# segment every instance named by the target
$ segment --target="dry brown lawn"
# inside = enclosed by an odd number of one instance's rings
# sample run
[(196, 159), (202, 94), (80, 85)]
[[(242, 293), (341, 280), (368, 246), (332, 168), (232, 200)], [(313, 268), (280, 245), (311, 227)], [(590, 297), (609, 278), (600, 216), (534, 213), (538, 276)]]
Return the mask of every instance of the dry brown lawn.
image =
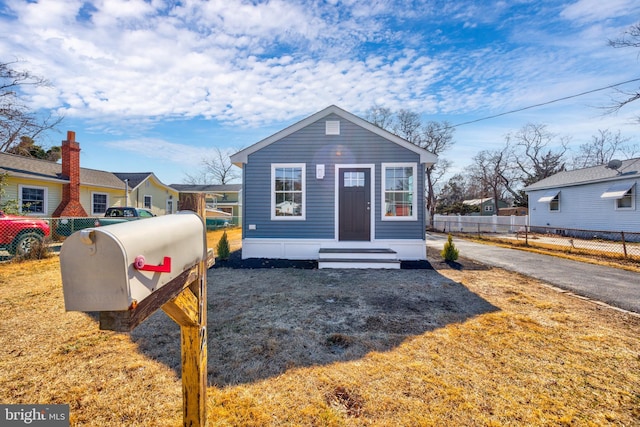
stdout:
[[(640, 426), (640, 318), (572, 297), (518, 274), (480, 267), (462, 260), (462, 270), (454, 270), (436, 262), (437, 270), (370, 271), (269, 269), (239, 270), (219, 267), (208, 272), (209, 361), (208, 417), (210, 426), (413, 426), (600, 425)], [(179, 371), (179, 328), (160, 311), (130, 334), (99, 331), (95, 316), (64, 311), (58, 260), (54, 259), (0, 265), (0, 403), (70, 403), (72, 426), (172, 426), (181, 424), (181, 382)], [(239, 230), (228, 230), (232, 249), (239, 246)], [(219, 234), (210, 233), (209, 246), (214, 247)]]

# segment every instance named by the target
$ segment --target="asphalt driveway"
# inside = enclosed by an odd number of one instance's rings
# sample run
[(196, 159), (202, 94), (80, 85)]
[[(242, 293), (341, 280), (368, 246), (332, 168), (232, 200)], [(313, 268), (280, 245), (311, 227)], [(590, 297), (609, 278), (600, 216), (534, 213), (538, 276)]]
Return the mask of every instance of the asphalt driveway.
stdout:
[[(585, 263), (547, 255), (538, 254), (520, 250), (504, 248), (467, 241), (463, 239), (454, 238), (454, 243), (460, 252), (460, 256), (474, 260), (488, 265), (502, 268), (542, 280), (562, 289), (627, 310), (640, 314), (640, 273), (632, 272), (615, 268)], [(427, 247), (441, 250), (446, 242), (446, 235), (436, 234), (427, 234)]]

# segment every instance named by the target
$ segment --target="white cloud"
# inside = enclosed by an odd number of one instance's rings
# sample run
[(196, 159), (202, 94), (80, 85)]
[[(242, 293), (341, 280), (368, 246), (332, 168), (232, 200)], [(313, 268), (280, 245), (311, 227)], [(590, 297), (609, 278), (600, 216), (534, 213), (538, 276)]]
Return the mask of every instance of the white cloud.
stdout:
[[(34, 107), (57, 108), (69, 118), (83, 118), (111, 125), (119, 121), (147, 126), (155, 121), (206, 117), (230, 126), (255, 126), (291, 120), (333, 104), (361, 113), (373, 104), (382, 102), (391, 109), (408, 108), (431, 114), (504, 111), (593, 88), (606, 78), (609, 84), (633, 74), (634, 55), (625, 56), (605, 46), (607, 36), (614, 24), (603, 23), (603, 18), (619, 16), (625, 8), (634, 10), (629, 0), (596, 1), (582, 0), (564, 8), (562, 18), (584, 23), (579, 33), (559, 30), (524, 16), (513, 16), (514, 26), (506, 41), (474, 45), (465, 41), (450, 43), (444, 29), (453, 33), (467, 26), (476, 27), (501, 21), (501, 26), (512, 25), (501, 20), (517, 2), (447, 4), (443, 13), (427, 2), (413, 2), (411, 7), (402, 7), (402, 2), (346, 0), (325, 2), (275, 0), (268, 2), (184, 0), (174, 7), (159, 1), (98, 0), (91, 8), (83, 1), (50, 0), (37, 3), (9, 1), (7, 6), (16, 19), (0, 18), (6, 35), (0, 42), (0, 57), (15, 55), (28, 61), (28, 68), (52, 81), (52, 88), (29, 89)], [(426, 26), (424, 30), (403, 25), (416, 17)], [(426, 44), (434, 35), (447, 47)], [(383, 43), (386, 48), (367, 50), (377, 43)], [(409, 39), (412, 50), (402, 44)]]
[(160, 138), (141, 138), (139, 139), (126, 139), (108, 142), (105, 145), (110, 148), (133, 153), (134, 156), (142, 156), (148, 158), (163, 160), (182, 165), (186, 167), (200, 167), (201, 163), (193, 163), (198, 159), (202, 160), (212, 158), (217, 154), (214, 148), (210, 148), (198, 147), (189, 145), (173, 143)]
[(638, 3), (634, 0), (580, 0), (569, 5), (562, 10), (561, 15), (564, 19), (574, 20), (582, 23), (587, 22), (597, 22), (621, 16), (627, 16), (633, 10), (638, 8)]

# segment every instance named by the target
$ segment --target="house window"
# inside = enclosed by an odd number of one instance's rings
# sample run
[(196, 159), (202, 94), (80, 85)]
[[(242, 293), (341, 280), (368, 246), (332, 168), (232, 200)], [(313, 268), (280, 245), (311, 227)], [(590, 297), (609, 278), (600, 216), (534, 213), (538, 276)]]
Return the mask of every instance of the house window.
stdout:
[(538, 199), (538, 203), (549, 203), (549, 211), (555, 212), (560, 210), (560, 202), (559, 198), (560, 192), (559, 190), (551, 190), (546, 192), (543, 196)]
[(635, 210), (635, 183), (626, 181), (626, 182), (616, 183), (607, 189), (601, 196), (602, 199), (614, 199), (615, 207), (616, 210)]
[(484, 207), (484, 211), (489, 212), (493, 212), (493, 206), (491, 205), (485, 205)]
[(344, 187), (365, 187), (365, 172), (352, 172), (346, 171), (348, 172), (344, 172)]
[(271, 171), (271, 220), (292, 219), (305, 220), (305, 207), (306, 187), (305, 182), (306, 168), (304, 164), (272, 164)]
[(152, 207), (152, 196), (150, 195), (144, 195), (144, 208), (149, 209), (153, 208)]
[(616, 200), (616, 210), (634, 210), (635, 206), (634, 187), (632, 187), (620, 198)]
[(96, 215), (103, 214), (106, 212), (108, 205), (108, 195), (105, 193), (92, 193), (92, 205), (91, 212), (92, 210), (92, 215)]
[(27, 214), (39, 214), (43, 215), (47, 213), (47, 198), (48, 192), (46, 187), (32, 187), (19, 185), (19, 194), (20, 198), (19, 203), (21, 212)]
[(384, 198), (383, 220), (417, 220), (417, 209), (415, 205), (415, 189), (416, 164), (382, 164), (382, 182), (384, 186), (383, 196)]

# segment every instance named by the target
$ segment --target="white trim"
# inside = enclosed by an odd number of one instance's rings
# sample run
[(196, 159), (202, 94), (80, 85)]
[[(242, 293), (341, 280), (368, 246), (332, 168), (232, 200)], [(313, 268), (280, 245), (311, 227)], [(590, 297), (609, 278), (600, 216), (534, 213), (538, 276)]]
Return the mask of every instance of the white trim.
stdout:
[(365, 169), (370, 168), (370, 199), (371, 203), (370, 216), (370, 237), (368, 243), (375, 241), (375, 209), (377, 204), (375, 197), (375, 164), (335, 164), (334, 195), (334, 221), (335, 225), (334, 230), (334, 238), (337, 243), (339, 240), (339, 195), (340, 173), (340, 169), (357, 168)]
[[(130, 187), (130, 191), (132, 192), (138, 189), (140, 189), (143, 183), (145, 184), (145, 188), (150, 186), (150, 179), (153, 178), (157, 186), (167, 191), (178, 192), (180, 191), (172, 187), (161, 182), (159, 178), (152, 172), (151, 172), (134, 187)], [(122, 178), (118, 177), (118, 173), (114, 173), (114, 175), (124, 182), (124, 179), (128, 178)], [(127, 173), (123, 173), (120, 175), (128, 175)], [(188, 190), (184, 192), (189, 192)]]
[[(364, 241), (360, 242), (338, 242), (332, 239), (292, 239), (260, 238), (244, 238), (242, 242), (242, 259), (253, 258), (288, 259), (305, 260), (318, 260), (320, 248), (345, 248), (356, 249), (373, 247), (371, 242)], [(426, 241), (419, 239), (404, 240), (396, 239), (376, 240), (375, 248), (387, 248), (396, 251), (399, 260), (426, 260)]]
[[(103, 215), (110, 206), (109, 199), (109, 195), (108, 193), (100, 192), (93, 192), (92, 190), (91, 195), (90, 203), (91, 205), (91, 215)], [(94, 206), (95, 206), (94, 199), (94, 195), (102, 195), (106, 196), (105, 207), (105, 211), (101, 212), (96, 212)]]
[[(18, 203), (19, 213), (30, 216), (46, 216), (49, 214), (48, 205), (48, 187), (32, 185), (18, 184)], [(35, 212), (37, 213), (29, 212), (22, 212), (23, 201), (22, 196), (22, 192), (23, 188), (32, 189), (43, 190), (43, 212)]]
[[(417, 199), (418, 187), (417, 168), (417, 164), (408, 162), (400, 163), (390, 162), (390, 163), (381, 163), (381, 197), (380, 195), (381, 217), (381, 221), (417, 221), (418, 217), (417, 214), (418, 208)], [(412, 215), (410, 216), (385, 216), (386, 206), (385, 207), (386, 180), (386, 168), (393, 168), (395, 167), (411, 167), (413, 170), (413, 193), (412, 200), (413, 198)]]
[[(173, 214), (175, 211), (175, 205), (176, 199), (173, 199), (170, 195), (169, 198), (166, 199), (165, 214)], [(169, 209), (169, 204), (171, 204), (171, 209)]]
[(550, 203), (560, 192), (560, 190), (554, 189), (556, 190), (552, 190), (545, 192), (543, 196), (538, 199), (538, 202), (543, 203)]
[[(270, 192), (271, 190), (270, 199), (270, 219), (274, 221), (302, 221), (306, 220), (306, 163), (271, 163), (270, 186)], [(275, 170), (278, 168), (301, 168), (302, 186), (302, 201), (301, 216), (276, 216), (275, 213), (276, 198), (275, 193)]]
[[(631, 185), (631, 186), (623, 196), (614, 200), (614, 206), (616, 211), (632, 211), (636, 209), (636, 190), (635, 183)], [(628, 192), (632, 193), (630, 194), (631, 202), (631, 206), (627, 207), (620, 207), (619, 205), (621, 200), (625, 197), (626, 197), (626, 193), (630, 193)]]
[(334, 105), (332, 105), (298, 122), (293, 125), (266, 138), (230, 156), (231, 162), (237, 166), (241, 167), (249, 161), (249, 155), (313, 123), (331, 114), (334, 114), (352, 123), (420, 155), (420, 162), (430, 166), (434, 164), (437, 160), (437, 156), (430, 152), (361, 118), (350, 113)]
[[(153, 207), (153, 199), (152, 195), (145, 194), (144, 196), (143, 194), (143, 208), (148, 209), (152, 209)], [(146, 200), (147, 196), (149, 198), (150, 202), (148, 208), (146, 205)]]

